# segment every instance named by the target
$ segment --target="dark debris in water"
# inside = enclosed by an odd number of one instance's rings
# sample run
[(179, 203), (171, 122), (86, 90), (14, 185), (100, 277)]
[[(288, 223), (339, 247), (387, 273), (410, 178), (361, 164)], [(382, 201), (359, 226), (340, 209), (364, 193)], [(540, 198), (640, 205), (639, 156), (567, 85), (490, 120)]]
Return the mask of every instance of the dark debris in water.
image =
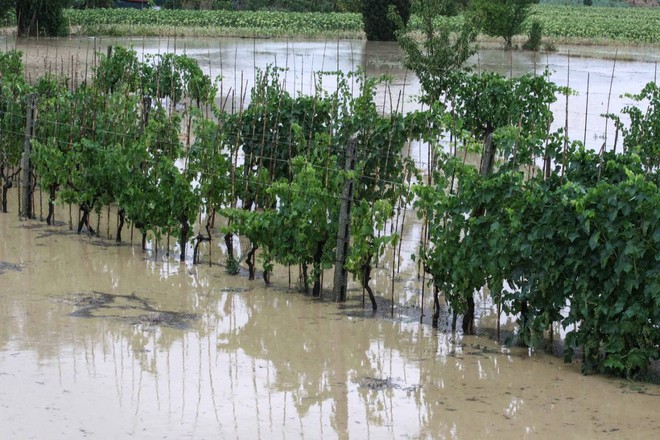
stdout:
[(140, 316), (135, 324), (150, 326), (165, 326), (178, 329), (185, 329), (189, 327), (191, 321), (197, 320), (198, 316), (194, 314), (190, 314), (175, 312), (158, 312), (154, 311)]
[(5, 272), (9, 271), (13, 271), (20, 272), (22, 269), (22, 267), (16, 264), (3, 261), (0, 261), (0, 275), (1, 275)]
[(81, 294), (76, 296), (71, 300), (73, 304), (79, 307), (98, 307), (113, 302), (114, 298), (113, 295), (100, 292), (92, 292), (89, 294)]
[(199, 317), (195, 314), (157, 310), (150, 305), (146, 300), (140, 298), (134, 293), (127, 296), (95, 291), (77, 294), (72, 298), (64, 300), (78, 308), (69, 316), (84, 318), (112, 318), (121, 320), (131, 325), (142, 325), (152, 327), (168, 327), (178, 329), (185, 329), (189, 327), (191, 322)]
[(359, 387), (364, 388), (375, 391), (380, 391), (388, 389), (400, 389), (404, 391), (414, 391), (419, 388), (419, 385), (415, 385), (406, 387), (403, 387), (398, 383), (390, 377), (386, 378), (365, 377), (357, 381)]
[(361, 388), (366, 388), (372, 390), (378, 391), (386, 389), (394, 388), (396, 387), (394, 383), (391, 378), (387, 378), (383, 379), (383, 378), (366, 377), (359, 380), (358, 383)]
[(57, 228), (59, 229), (50, 229), (44, 230), (37, 235), (36, 239), (40, 240), (41, 239), (53, 237), (58, 236), (70, 236), (75, 233), (67, 229)]

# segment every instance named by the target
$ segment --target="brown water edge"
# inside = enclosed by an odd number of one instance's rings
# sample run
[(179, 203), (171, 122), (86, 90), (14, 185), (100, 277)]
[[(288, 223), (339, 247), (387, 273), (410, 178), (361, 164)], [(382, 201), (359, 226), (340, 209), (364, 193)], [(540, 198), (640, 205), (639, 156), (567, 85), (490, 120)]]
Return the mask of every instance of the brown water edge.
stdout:
[[(654, 438), (660, 428), (660, 386), (635, 384), (599, 376), (581, 376), (578, 366), (544, 354), (504, 348), (487, 337), (463, 337), (418, 324), (416, 310), (404, 306), (414, 297), (415, 275), (407, 266), (395, 288), (396, 318), (370, 319), (360, 311), (360, 292), (353, 287), (347, 309), (288, 291), (286, 271), (275, 273), (273, 288), (264, 288), (262, 281), (226, 275), (222, 266), (178, 264), (175, 257), (154, 259), (152, 253), (142, 254), (137, 244), (114, 246), (112, 242), (70, 232), (65, 225), (49, 227), (40, 222), (17, 220), (15, 193), (10, 193), (10, 213), (0, 217), (0, 438), (271, 438), (275, 437), (352, 438)], [(57, 206), (58, 222), (68, 217), (68, 208)], [(490, 311), (483, 308), (480, 323), (491, 321)]]

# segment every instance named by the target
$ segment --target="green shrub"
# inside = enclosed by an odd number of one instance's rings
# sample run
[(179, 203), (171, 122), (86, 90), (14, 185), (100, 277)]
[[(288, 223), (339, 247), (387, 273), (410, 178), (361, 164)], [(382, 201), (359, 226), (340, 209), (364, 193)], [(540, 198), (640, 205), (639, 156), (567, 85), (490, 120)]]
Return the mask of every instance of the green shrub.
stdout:
[(538, 51), (540, 49), (542, 40), (543, 32), (543, 27), (540, 21), (534, 20), (531, 25), (528, 35), (528, 39), (523, 45), (524, 50)]
[(362, 13), (365, 34), (368, 40), (373, 41), (394, 41), (396, 28), (394, 22), (390, 19), (388, 15), (390, 7), (393, 6), (402, 19), (404, 24), (408, 23), (411, 13), (411, 5), (410, 0), (390, 0), (386, 1), (380, 0), (364, 0), (363, 4)]

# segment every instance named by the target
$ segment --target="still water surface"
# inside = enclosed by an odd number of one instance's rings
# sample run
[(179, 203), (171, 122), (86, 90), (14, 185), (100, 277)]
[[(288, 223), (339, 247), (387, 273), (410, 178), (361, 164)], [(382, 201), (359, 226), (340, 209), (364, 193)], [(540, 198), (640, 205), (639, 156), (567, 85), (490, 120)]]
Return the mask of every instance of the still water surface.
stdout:
[[(396, 315), (374, 317), (362, 310), (361, 295), (353, 284), (349, 301), (344, 308), (290, 291), (286, 270), (275, 274), (271, 288), (243, 276), (227, 276), (222, 266), (179, 264), (174, 258), (142, 253), (137, 246), (72, 234), (64, 223), (50, 228), (39, 221), (19, 221), (14, 214), (0, 214), (0, 439), (228, 438), (265, 439), (278, 438), (437, 438), (460, 439), (489, 438), (603, 438), (652, 439), (660, 432), (660, 386), (635, 384), (599, 376), (581, 376), (578, 366), (544, 354), (501, 347), (487, 336), (486, 328), (495, 325), (491, 310), (482, 300), (478, 322), (482, 336), (462, 337), (417, 322), (420, 309), (406, 305), (413, 291), (420, 288), (414, 273), (402, 272), (395, 283)], [(68, 210), (60, 208), (56, 216), (65, 220)], [(375, 283), (380, 295), (388, 289)]]

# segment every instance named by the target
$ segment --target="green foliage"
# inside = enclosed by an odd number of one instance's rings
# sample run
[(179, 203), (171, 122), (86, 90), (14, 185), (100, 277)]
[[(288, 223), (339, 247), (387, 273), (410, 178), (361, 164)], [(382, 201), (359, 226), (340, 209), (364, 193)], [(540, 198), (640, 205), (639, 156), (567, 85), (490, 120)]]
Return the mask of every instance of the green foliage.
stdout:
[(362, 0), (338, 0), (336, 8), (337, 8), (337, 12), (341, 12), (360, 13), (362, 9)]
[(95, 80), (98, 87), (106, 93), (110, 93), (125, 87), (128, 92), (136, 92), (140, 84), (140, 64), (135, 50), (119, 46), (114, 48), (109, 56), (106, 54), (101, 55), (96, 72)]
[[(223, 232), (239, 234), (250, 240), (249, 257), (258, 247), (265, 274), (277, 263), (300, 266), (305, 286), (312, 279), (314, 295), (321, 295), (321, 272), (334, 264), (341, 189), (347, 177), (354, 181), (354, 201), (351, 222), (353, 235), (346, 268), (360, 279), (375, 303), (369, 283), (372, 262), (400, 237), (375, 233), (392, 217), (394, 205), (413, 202), (419, 214), (427, 219), (429, 243), (420, 249), (421, 262), (454, 311), (469, 312), (474, 291), (487, 287), (495, 304), (505, 312), (519, 316), (518, 338), (528, 345), (540, 346), (550, 326), (559, 324), (567, 330), (567, 359), (581, 346), (585, 354), (584, 370), (634, 376), (660, 357), (660, 251), (660, 208), (657, 112), (660, 92), (655, 84), (647, 85), (624, 110), (631, 122), (613, 117), (623, 140), (623, 152), (586, 150), (579, 142), (569, 142), (561, 131), (548, 133), (552, 115), (549, 107), (559, 93), (571, 92), (548, 81), (548, 74), (509, 79), (493, 73), (471, 74), (453, 70), (441, 81), (428, 83), (428, 110), (405, 115), (380, 115), (374, 101), (376, 87), (384, 79), (368, 79), (362, 74), (320, 73), (319, 81), (332, 74), (338, 85), (335, 92), (293, 97), (286, 92), (280, 70), (270, 68), (259, 74), (248, 108), (237, 114), (227, 114), (213, 104), (215, 85), (189, 58), (165, 57), (138, 62), (131, 50), (115, 50), (111, 57), (103, 58), (93, 80), (71, 91), (63, 79), (49, 74), (29, 86), (23, 78), (20, 53), (0, 54), (0, 169), (3, 179), (20, 156), (28, 95), (38, 93), (38, 118), (32, 158), (40, 184), (61, 201), (78, 204), (85, 214), (114, 204), (143, 234), (177, 236), (184, 248), (200, 209), (206, 214), (208, 238), (214, 212), (219, 212), (229, 220)], [(412, 139), (428, 142), (432, 151), (430, 183), (424, 184), (404, 152), (405, 143)], [(357, 139), (355, 171), (344, 172), (344, 151), (349, 138)], [(466, 163), (467, 153), (482, 150), (492, 155), (492, 164), (485, 160), (479, 169)], [(540, 157), (547, 163), (542, 174), (535, 168)], [(192, 105), (171, 109), (176, 99)], [(228, 270), (236, 270), (239, 262), (228, 259)], [(414, 195), (407, 190), (415, 181)], [(240, 199), (244, 209), (235, 209)]]
[(230, 275), (236, 275), (240, 273), (240, 264), (238, 260), (234, 258), (228, 258), (226, 264), (226, 272)]
[(319, 168), (299, 157), (293, 160), (294, 177), (290, 183), (282, 181), (274, 184), (269, 191), (280, 200), (277, 212), (277, 222), (280, 226), (280, 235), (277, 247), (272, 251), (276, 260), (290, 264), (313, 265), (312, 276), (314, 280), (314, 296), (320, 295), (320, 280), (321, 270), (331, 267), (335, 255), (334, 248), (336, 244), (337, 224), (339, 213), (339, 196), (343, 179), (341, 173), (331, 173), (331, 169)]
[(660, 8), (619, 8), (615, 10), (608, 7), (599, 7), (536, 5), (531, 8), (531, 12), (527, 21), (528, 24), (534, 20), (538, 20), (542, 23), (545, 35), (551, 37), (562, 37), (594, 40), (595, 39), (609, 39), (624, 42), (633, 42), (643, 44), (651, 44), (660, 42)]
[(300, 35), (336, 32), (361, 32), (363, 27), (360, 15), (351, 13), (320, 13), (312, 12), (303, 14), (278, 11), (239, 11), (217, 10), (210, 11), (194, 10), (138, 10), (127, 8), (108, 10), (66, 10), (66, 19), (74, 26), (82, 26), (85, 33), (105, 32), (119, 25), (128, 25), (133, 29), (140, 26), (163, 27), (184, 27), (207, 28), (246, 30), (271, 36), (280, 35), (293, 32)]
[(645, 112), (635, 105), (626, 106), (622, 111), (623, 114), (627, 114), (630, 119), (630, 127), (622, 127), (623, 131), (623, 136), (624, 148), (629, 151), (638, 155), (644, 165), (647, 172), (657, 171), (660, 166), (660, 87), (655, 83), (648, 83), (639, 94), (626, 96), (638, 102), (646, 101), (648, 105)]
[(411, 5), (410, 0), (363, 0), (362, 5), (362, 18), (364, 25), (364, 31), (368, 40), (373, 41), (395, 41), (396, 22), (390, 16), (391, 7), (400, 18), (404, 25), (408, 22), (411, 14)]
[[(365, 30), (361, 15), (354, 13), (291, 13), (279, 11), (177, 10), (136, 10), (127, 8), (108, 10), (78, 10), (68, 9), (64, 11), (66, 22), (81, 27), (81, 32), (89, 34), (132, 34), (138, 29), (160, 36), (176, 28), (177, 36), (185, 28), (191, 28), (190, 32), (202, 31), (209, 34), (264, 35), (271, 37), (281, 35), (359, 35)], [(542, 24), (545, 37), (611, 40), (647, 44), (660, 42), (660, 8), (618, 8), (615, 14), (610, 7), (590, 7), (541, 4), (531, 6), (529, 16), (518, 33), (527, 32), (535, 19)], [(426, 1), (413, 1), (413, 12), (406, 31), (421, 31), (426, 37), (428, 28), (427, 11), (440, 11), (434, 13), (433, 25), (437, 30), (445, 26), (449, 32), (461, 33), (465, 23), (464, 14), (450, 16), (456, 8), (443, 6), (455, 4), (454, 0), (430, 0)], [(452, 55), (456, 51), (448, 50), (446, 55)]]
[(470, 16), (475, 25), (486, 34), (491, 36), (504, 38), (507, 49), (512, 47), (512, 38), (521, 32), (523, 23), (529, 14), (531, 5), (538, 2), (538, 0), (473, 0), (470, 4)]
[(141, 67), (140, 75), (144, 94), (159, 98), (169, 98), (174, 105), (185, 98), (189, 98), (199, 105), (211, 102), (215, 96), (216, 90), (210, 78), (204, 74), (195, 60), (185, 55), (177, 55), (172, 53), (147, 55), (146, 62)]
[(30, 87), (23, 76), (22, 53), (18, 51), (10, 51), (8, 52), (0, 52), (0, 105), (0, 178), (8, 176), (9, 170), (19, 164), (23, 148), (25, 117), (27, 109), (27, 97)]
[[(258, 175), (263, 172), (267, 173), (271, 182), (292, 176), (291, 159), (303, 153), (310, 145), (317, 134), (330, 134), (337, 117), (337, 107), (333, 102), (332, 97), (302, 97), (294, 98), (283, 88), (282, 69), (269, 67), (264, 71), (258, 71), (248, 107), (241, 114), (228, 115), (224, 122), (229, 144), (241, 147), (246, 160), (242, 175), (245, 193), (240, 195), (246, 206), (254, 202), (263, 207), (265, 200), (265, 187), (259, 181)], [(249, 183), (254, 182), (256, 186)]]
[(543, 34), (543, 26), (538, 20), (534, 20), (531, 25), (529, 30), (528, 37), (527, 41), (523, 45), (523, 50), (539, 51), (541, 45)]
[[(493, 126), (500, 162), (491, 174), (483, 174), (463, 162), (460, 156), (439, 152), (433, 186), (416, 185), (416, 206), (429, 222), (430, 247), (421, 249), (421, 257), (425, 267), (454, 310), (465, 312), (472, 292), (487, 286), (493, 299), (506, 312), (519, 315), (519, 337), (525, 344), (541, 345), (545, 333), (554, 322), (568, 330), (566, 358), (570, 360), (576, 347), (583, 347), (585, 355), (584, 372), (606, 372), (634, 376), (645, 371), (651, 361), (660, 358), (659, 341), (660, 263), (658, 259), (660, 200), (657, 184), (657, 165), (649, 165), (641, 152), (656, 145), (640, 133), (654, 134), (655, 108), (652, 104), (645, 113), (632, 106), (625, 111), (632, 116), (631, 129), (618, 125), (624, 132), (625, 153), (604, 152), (600, 155), (584, 149), (579, 143), (572, 143), (562, 152), (563, 134), (550, 135), (546, 144), (540, 127), (547, 123), (549, 117), (545, 110), (559, 89), (544, 79), (528, 78), (513, 80), (485, 76), (476, 81), (474, 90), (467, 89), (459, 101), (465, 104), (464, 110), (455, 112), (462, 128), (478, 137), (486, 121)], [(520, 165), (534, 165), (534, 157), (542, 156), (558, 165), (546, 175), (522, 176)], [(490, 102), (499, 102), (498, 92), (515, 97), (502, 103), (503, 111), (497, 112)], [(648, 84), (637, 98), (654, 99), (655, 87)], [(538, 92), (529, 96), (530, 87)]]
[[(454, 72), (461, 70), (465, 62), (475, 51), (473, 44), (476, 34), (470, 25), (463, 24), (455, 29), (447, 20), (440, 20), (455, 11), (455, 2), (451, 0), (434, 0), (424, 1), (418, 0), (413, 3), (413, 10), (420, 20), (420, 24), (424, 40), (420, 43), (412, 33), (413, 27), (405, 25), (403, 19), (398, 21), (397, 39), (405, 54), (405, 65), (416, 74), (419, 79), (424, 93), (422, 99), (426, 104), (434, 104), (446, 93), (454, 80)], [(452, 33), (458, 33), (458, 37), (454, 38)]]
[(177, 9), (200, 10), (228, 10), (233, 9), (233, 1), (229, 0), (167, 0), (163, 2), (162, 7), (166, 9)]
[(61, 36), (67, 34), (67, 26), (63, 15), (62, 10), (68, 4), (68, 0), (14, 0), (18, 28), (18, 35), (23, 36)]
[(586, 6), (609, 7), (615, 7), (619, 8), (631, 6), (629, 2), (625, 0), (541, 0), (540, 2), (541, 4), (554, 5), (577, 6), (581, 5)]
[(73, 0), (71, 3), (71, 7), (75, 9), (100, 8), (113, 8), (115, 5), (115, 0)]

